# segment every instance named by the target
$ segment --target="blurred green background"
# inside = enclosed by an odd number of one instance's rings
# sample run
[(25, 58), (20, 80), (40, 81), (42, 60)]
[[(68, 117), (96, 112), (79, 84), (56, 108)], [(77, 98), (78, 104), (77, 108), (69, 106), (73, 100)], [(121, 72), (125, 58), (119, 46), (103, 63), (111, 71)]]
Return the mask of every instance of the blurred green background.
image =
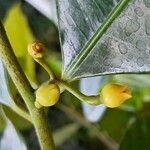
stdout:
[[(150, 75), (115, 75), (113, 76), (107, 76), (105, 81), (101, 84), (103, 85), (108, 82), (119, 83), (124, 83), (128, 84), (132, 91), (133, 97), (119, 108), (111, 109), (106, 109), (100, 120), (92, 123), (85, 118), (80, 101), (68, 92), (63, 93), (59, 102), (57, 105), (45, 110), (48, 115), (51, 129), (54, 135), (55, 143), (58, 150), (113, 150), (117, 149), (124, 150), (150, 150), (150, 83)], [(27, 44), (35, 40), (38, 40), (45, 44), (47, 51), (47, 56), (46, 60), (58, 76), (61, 74), (61, 53), (60, 49), (58, 31), (56, 23), (43, 15), (36, 9), (25, 1), (13, 0), (0, 0), (0, 18), (3, 22), (8, 36), (19, 62), (26, 74), (33, 87), (36, 88), (39, 84), (48, 79), (46, 72), (37, 64), (32, 59), (27, 52)], [(14, 139), (9, 141), (7, 136), (3, 133), (7, 130), (6, 126), (7, 122), (3, 114), (4, 112), (11, 122), (12, 123), (11, 128), (15, 128), (15, 131), (19, 132), (18, 136), (24, 138), (23, 142), (26, 148), (30, 150), (39, 150), (39, 147), (33, 127), (29, 122), (19, 116), (8, 107), (3, 105), (3, 112), (0, 113), (0, 137), (1, 141), (10, 142), (10, 144), (18, 138), (17, 136), (11, 137), (11, 131), (9, 136)], [(11, 91), (15, 99), (18, 95), (17, 91), (13, 87)], [(75, 88), (79, 88), (79, 81), (72, 83)], [(12, 149), (5, 149), (8, 150), (14, 150), (18, 148), (14, 146)], [(14, 86), (10, 81), (10, 86)]]

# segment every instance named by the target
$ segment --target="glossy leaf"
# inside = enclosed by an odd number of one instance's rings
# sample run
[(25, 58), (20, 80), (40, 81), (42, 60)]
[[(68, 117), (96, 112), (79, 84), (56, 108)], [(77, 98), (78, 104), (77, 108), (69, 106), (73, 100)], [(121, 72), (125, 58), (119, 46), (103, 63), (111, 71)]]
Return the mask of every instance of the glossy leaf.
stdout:
[[(93, 1), (89, 0), (85, 1), (80, 1), (74, 0), (70, 1), (65, 1), (60, 0), (58, 3), (59, 24), (60, 28), (62, 48), (63, 51), (64, 65), (63, 77), (66, 78), (73, 79), (82, 77), (99, 75), (117, 73), (129, 73), (150, 72), (150, 56), (149, 52), (150, 46), (150, 33), (149, 29), (150, 19), (150, 12), (149, 5), (148, 1), (130, 0), (127, 7), (120, 14), (113, 22), (108, 29), (102, 36), (94, 46), (89, 48), (87, 54), (87, 44), (92, 37), (96, 35), (96, 31), (103, 21), (106, 19), (105, 23), (109, 21), (106, 17), (115, 5), (113, 0), (97, 0)], [(120, 1), (125, 3), (125, 0)]]

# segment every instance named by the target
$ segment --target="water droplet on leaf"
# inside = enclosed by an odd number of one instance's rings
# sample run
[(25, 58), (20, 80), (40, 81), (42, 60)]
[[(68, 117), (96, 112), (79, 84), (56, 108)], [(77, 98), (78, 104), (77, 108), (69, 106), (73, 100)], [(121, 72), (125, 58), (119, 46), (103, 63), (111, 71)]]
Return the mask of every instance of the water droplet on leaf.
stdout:
[(144, 0), (144, 2), (145, 6), (149, 8), (150, 6), (150, 0)]
[(146, 43), (143, 41), (142, 40), (138, 40), (136, 43), (136, 47), (140, 50), (146, 50)]
[(137, 65), (140, 67), (144, 66), (144, 59), (141, 57), (140, 56), (137, 60)]
[(150, 15), (147, 15), (145, 18), (145, 23), (146, 33), (149, 37), (150, 35)]
[(122, 43), (118, 45), (119, 50), (121, 54), (126, 54), (128, 51), (128, 49), (126, 45)]
[(136, 20), (128, 20), (126, 24), (125, 31), (126, 31), (126, 35), (129, 36), (133, 33), (138, 31), (140, 27), (140, 25), (138, 21)]
[(144, 15), (144, 13), (140, 7), (138, 7), (134, 9), (134, 12), (140, 17)]

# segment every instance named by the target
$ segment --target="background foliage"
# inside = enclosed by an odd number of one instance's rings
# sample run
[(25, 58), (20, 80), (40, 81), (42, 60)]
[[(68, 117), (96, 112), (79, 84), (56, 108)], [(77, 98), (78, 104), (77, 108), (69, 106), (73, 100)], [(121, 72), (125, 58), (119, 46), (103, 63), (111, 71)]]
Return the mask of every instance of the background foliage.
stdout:
[[(50, 109), (46, 109), (54, 136), (56, 146), (58, 150), (73, 150), (80, 149), (78, 150), (121, 149), (146, 150), (150, 149), (150, 145), (149, 140), (150, 136), (150, 132), (149, 128), (150, 124), (150, 75), (107, 75), (105, 80), (101, 82), (101, 86), (109, 82), (118, 83), (124, 83), (129, 84), (133, 94), (133, 98), (125, 103), (119, 108), (111, 109), (107, 109), (101, 117), (101, 119), (96, 122), (92, 123), (87, 120), (83, 114), (82, 109), (81, 102), (69, 93), (65, 92), (61, 97), (61, 99), (58, 104)], [(0, 0), (0, 18), (3, 22), (7, 32), (9, 39), (21, 65), (31, 83), (34, 88), (37, 88), (37, 86), (48, 78), (47, 74), (35, 63), (27, 53), (27, 44), (34, 40), (38, 40), (44, 43), (48, 51), (47, 54), (47, 61), (48, 63), (58, 75), (60, 75), (61, 69), (61, 56), (58, 31), (56, 23), (46, 17), (26, 2), (17, 0)], [(14, 105), (12, 99), (15, 99), (16, 103), (20, 97), (1, 62), (0, 64), (0, 101), (1, 105), (0, 112), (0, 149), (5, 150), (15, 150), (16, 146), (20, 146), (22, 150), (27, 149), (38, 150), (39, 146), (35, 134), (33, 127), (30, 123), (18, 115), (11, 109)], [(105, 8), (104, 13), (106, 10), (105, 16), (109, 13), (114, 3), (110, 3), (113, 1), (108, 1), (110, 10)], [(72, 86), (79, 88), (79, 81), (75, 81)], [(8, 142), (9, 140), (10, 147), (4, 147)]]

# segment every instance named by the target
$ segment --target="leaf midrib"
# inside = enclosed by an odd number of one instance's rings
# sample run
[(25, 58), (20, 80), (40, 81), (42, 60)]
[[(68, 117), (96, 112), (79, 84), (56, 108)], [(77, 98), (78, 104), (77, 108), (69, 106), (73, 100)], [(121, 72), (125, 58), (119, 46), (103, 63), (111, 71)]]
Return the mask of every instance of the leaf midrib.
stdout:
[(67, 79), (71, 77), (70, 76), (79, 64), (83, 62), (83, 61), (92, 50), (93, 48), (102, 36), (110, 26), (113, 22), (116, 17), (118, 17), (130, 0), (121, 0), (117, 5), (111, 12), (106, 19), (97, 30), (95, 33), (86, 44), (85, 46), (77, 56), (72, 62), (69, 66), (64, 73), (65, 76), (63, 78)]

